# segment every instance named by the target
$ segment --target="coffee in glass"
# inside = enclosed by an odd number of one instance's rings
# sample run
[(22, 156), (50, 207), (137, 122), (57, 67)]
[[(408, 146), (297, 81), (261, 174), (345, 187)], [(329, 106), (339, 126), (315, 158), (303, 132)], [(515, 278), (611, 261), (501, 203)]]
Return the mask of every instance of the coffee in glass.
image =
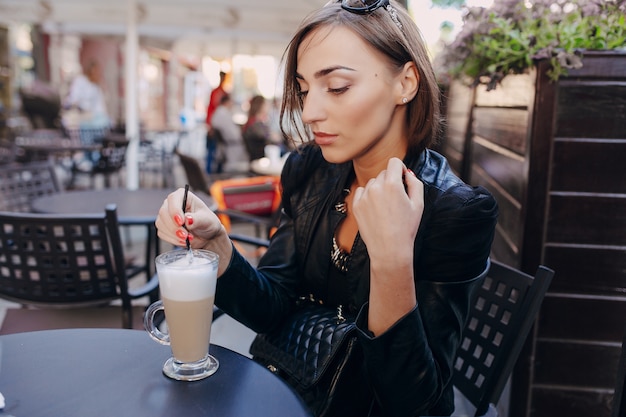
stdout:
[[(191, 381), (205, 378), (215, 373), (219, 365), (216, 359), (209, 354), (210, 336), (217, 276), (218, 254), (204, 250), (173, 250), (157, 256), (156, 264), (161, 300), (154, 303), (146, 311), (144, 322), (146, 329), (152, 338), (160, 343), (170, 345), (173, 356), (164, 364), (163, 371), (166, 376), (179, 380)], [(155, 323), (155, 314), (164, 309), (167, 332), (162, 331)]]

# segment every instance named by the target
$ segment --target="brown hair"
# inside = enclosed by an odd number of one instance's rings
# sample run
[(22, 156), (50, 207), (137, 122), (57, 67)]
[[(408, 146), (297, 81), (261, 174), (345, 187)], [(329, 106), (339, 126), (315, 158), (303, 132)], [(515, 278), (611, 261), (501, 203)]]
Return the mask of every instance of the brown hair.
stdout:
[(407, 104), (406, 122), (409, 134), (408, 154), (419, 153), (435, 141), (440, 129), (440, 120), (439, 89), (423, 38), (419, 30), (405, 9), (394, 0), (390, 0), (390, 5), (397, 10), (397, 17), (401, 27), (392, 18), (389, 11), (382, 7), (371, 13), (364, 15), (355, 14), (342, 9), (339, 1), (330, 3), (307, 16), (290, 42), (283, 57), (285, 64), (285, 74), (283, 96), (280, 115), (280, 125), (284, 136), (294, 140), (309, 141), (311, 136), (309, 130), (302, 121), (302, 112), (303, 104), (299, 94), (299, 85), (296, 80), (297, 60), (298, 48), (306, 36), (318, 28), (325, 26), (344, 26), (351, 30), (388, 59), (389, 63), (395, 71), (400, 71), (407, 62), (413, 61), (416, 65), (419, 77), (419, 89), (416, 97)]
[(261, 95), (255, 95), (250, 101), (250, 106), (248, 112), (248, 119), (251, 119), (257, 116), (266, 101), (265, 97)]
[(225, 92), (221, 97), (220, 100), (219, 104), (222, 105), (223, 105), (231, 101), (231, 97), (230, 94)]

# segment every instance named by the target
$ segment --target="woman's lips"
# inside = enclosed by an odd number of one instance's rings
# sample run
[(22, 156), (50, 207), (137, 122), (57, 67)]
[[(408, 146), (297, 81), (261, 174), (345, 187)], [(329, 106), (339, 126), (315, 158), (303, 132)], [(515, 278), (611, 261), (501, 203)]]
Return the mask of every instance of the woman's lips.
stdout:
[(336, 135), (329, 134), (321, 132), (314, 132), (314, 136), (316, 144), (321, 145), (319, 146), (329, 145), (335, 142), (335, 141), (337, 137)]

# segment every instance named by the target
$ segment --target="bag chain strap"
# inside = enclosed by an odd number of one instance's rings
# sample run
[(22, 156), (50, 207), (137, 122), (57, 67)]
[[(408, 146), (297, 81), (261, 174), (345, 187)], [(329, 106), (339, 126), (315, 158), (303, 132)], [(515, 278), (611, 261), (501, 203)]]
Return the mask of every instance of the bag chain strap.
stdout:
[[(300, 302), (306, 302), (304, 301), (310, 302), (313, 304), (317, 304), (322, 305), (324, 304), (323, 300), (319, 299), (316, 299), (314, 295), (311, 293), (307, 296), (300, 296), (299, 299)], [(344, 316), (343, 315), (343, 306), (344, 305), (340, 304), (337, 307), (337, 314), (336, 316), (337, 320), (337, 324), (340, 324), (346, 321), (346, 317)]]

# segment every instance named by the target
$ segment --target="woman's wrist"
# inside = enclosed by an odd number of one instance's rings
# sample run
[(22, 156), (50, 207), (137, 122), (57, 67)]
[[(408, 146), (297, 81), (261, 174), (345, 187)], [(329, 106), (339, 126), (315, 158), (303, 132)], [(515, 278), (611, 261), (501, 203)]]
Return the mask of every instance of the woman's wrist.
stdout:
[(233, 245), (224, 227), (222, 226), (220, 231), (206, 242), (202, 248), (219, 254), (218, 277), (224, 273), (230, 263), (233, 252)]

